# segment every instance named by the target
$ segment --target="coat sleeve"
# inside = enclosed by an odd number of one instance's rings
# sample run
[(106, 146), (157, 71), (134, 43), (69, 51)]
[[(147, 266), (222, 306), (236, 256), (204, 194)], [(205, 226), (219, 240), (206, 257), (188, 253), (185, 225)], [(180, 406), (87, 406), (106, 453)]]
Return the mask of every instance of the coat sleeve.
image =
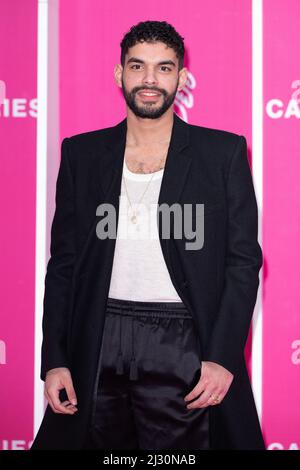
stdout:
[(229, 165), (226, 190), (227, 194), (228, 219), (227, 234), (227, 245), (224, 284), (220, 302), (211, 335), (205, 353), (205, 360), (218, 363), (235, 375), (238, 370), (240, 362), (243, 357), (245, 345), (247, 338), (256, 301), (259, 282), (259, 272), (263, 263), (262, 250), (257, 240), (258, 222), (258, 212), (251, 172), (247, 156), (247, 143), (244, 136), (240, 136)]
[(72, 274), (75, 258), (75, 236), (74, 181), (70, 165), (69, 156), (69, 138), (65, 138), (62, 142), (61, 147), (61, 160), (56, 185), (56, 194), (55, 198), (56, 206), (51, 228), (50, 257), (47, 265), (44, 288), (42, 331), (43, 329), (43, 337), (41, 355), (41, 367), (40, 376), (41, 380), (45, 381), (46, 372), (50, 369), (58, 367), (68, 367), (67, 346), (67, 331), (69, 300)]

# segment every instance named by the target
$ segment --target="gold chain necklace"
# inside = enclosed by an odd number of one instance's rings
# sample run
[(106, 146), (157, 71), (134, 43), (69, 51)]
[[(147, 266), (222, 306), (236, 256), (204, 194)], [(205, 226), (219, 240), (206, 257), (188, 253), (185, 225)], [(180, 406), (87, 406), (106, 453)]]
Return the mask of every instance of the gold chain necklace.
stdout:
[[(139, 204), (144, 196), (156, 172), (153, 172), (153, 173), (140, 199), (138, 203)], [(130, 218), (131, 222), (135, 224), (137, 223), (137, 218), (138, 212), (133, 210), (133, 214)], [(122, 175), (127, 196), (131, 208), (132, 210), (132, 204), (130, 200), (127, 187), (124, 176)], [(162, 162), (164, 157), (161, 158), (160, 163)], [(125, 163), (126, 165), (126, 162)]]

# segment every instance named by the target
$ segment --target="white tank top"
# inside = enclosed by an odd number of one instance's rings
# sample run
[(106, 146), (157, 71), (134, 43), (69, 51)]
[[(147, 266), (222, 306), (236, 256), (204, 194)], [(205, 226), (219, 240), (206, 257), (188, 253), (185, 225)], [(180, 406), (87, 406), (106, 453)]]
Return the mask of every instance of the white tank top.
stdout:
[[(158, 302), (182, 302), (173, 285), (163, 256), (158, 235), (156, 216), (158, 198), (164, 169), (149, 174), (139, 174), (131, 172), (123, 159), (123, 174), (119, 204), (119, 219), (110, 286), (108, 296), (112, 298), (141, 301)], [(130, 218), (133, 214), (132, 209), (137, 210), (137, 221), (133, 224)], [(124, 178), (132, 207), (129, 203), (124, 182)]]

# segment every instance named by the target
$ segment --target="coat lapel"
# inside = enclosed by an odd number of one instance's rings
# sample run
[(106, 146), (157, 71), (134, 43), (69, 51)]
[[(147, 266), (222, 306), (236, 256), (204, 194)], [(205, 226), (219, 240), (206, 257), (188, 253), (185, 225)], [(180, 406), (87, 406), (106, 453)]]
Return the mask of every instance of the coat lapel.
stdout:
[[(96, 207), (103, 202), (114, 206), (116, 213), (116, 233), (118, 228), (119, 200), (121, 189), (123, 162), (126, 145), (127, 123), (126, 117), (125, 119), (110, 129), (105, 138), (105, 152), (102, 147), (101, 156), (98, 152), (94, 155), (95, 161), (95, 165), (93, 173), (92, 191)], [(166, 160), (158, 201), (158, 206), (164, 203), (170, 205), (179, 201), (181, 193), (184, 187), (190, 167), (192, 156), (192, 149), (189, 143), (189, 125), (182, 120), (174, 113), (174, 117), (170, 143)], [(94, 222), (90, 228), (88, 236), (78, 264), (80, 265), (88, 249), (93, 259), (97, 259), (97, 256), (93, 254), (90, 243), (95, 238), (96, 226), (99, 220), (96, 215)], [(168, 238), (162, 238), (161, 231), (161, 225), (158, 221), (158, 230), (161, 246), (167, 265), (170, 264)], [(107, 241), (112, 249), (112, 257), (114, 251), (115, 239)], [(92, 245), (96, 251), (101, 250), (102, 244), (97, 243)]]
[[(171, 138), (165, 165), (158, 202), (158, 204), (166, 203), (170, 204), (178, 202), (185, 183), (190, 166), (192, 155), (189, 146), (189, 125), (182, 120), (174, 113), (174, 117)], [(125, 119), (112, 128), (105, 145), (106, 149), (99, 160), (100, 168), (100, 174), (96, 171), (97, 183), (99, 189), (105, 197), (106, 203), (117, 199), (120, 193), (122, 172), (124, 156), (126, 145), (127, 123), (126, 117)]]

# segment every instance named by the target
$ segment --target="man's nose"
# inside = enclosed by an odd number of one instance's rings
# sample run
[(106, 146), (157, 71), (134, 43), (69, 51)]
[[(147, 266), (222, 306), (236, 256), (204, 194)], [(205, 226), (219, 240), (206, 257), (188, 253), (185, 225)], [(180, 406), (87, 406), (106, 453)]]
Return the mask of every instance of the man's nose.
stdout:
[(158, 83), (155, 71), (152, 69), (146, 69), (145, 72), (143, 79), (143, 82), (144, 84), (153, 85)]

